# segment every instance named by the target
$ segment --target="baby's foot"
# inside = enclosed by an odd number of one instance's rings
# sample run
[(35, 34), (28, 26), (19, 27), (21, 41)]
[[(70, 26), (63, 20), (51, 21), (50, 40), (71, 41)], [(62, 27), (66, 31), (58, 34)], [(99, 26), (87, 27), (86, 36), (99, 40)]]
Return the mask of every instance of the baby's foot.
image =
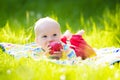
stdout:
[(72, 34), (69, 30), (65, 30), (67, 31), (63, 34), (64, 37), (65, 35), (67, 39), (70, 39), (72, 35)]
[(83, 35), (85, 31), (83, 29), (81, 30), (80, 30), (75, 34), (79, 35)]

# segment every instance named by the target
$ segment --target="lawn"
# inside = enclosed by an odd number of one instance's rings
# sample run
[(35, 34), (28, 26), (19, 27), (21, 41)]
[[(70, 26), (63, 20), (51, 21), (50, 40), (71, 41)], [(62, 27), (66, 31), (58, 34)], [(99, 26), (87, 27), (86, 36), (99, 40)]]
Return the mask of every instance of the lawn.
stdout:
[[(0, 10), (0, 16), (1, 14), (0, 21), (0, 42), (5, 42), (21, 44), (25, 44), (29, 43), (34, 42), (34, 31), (33, 29), (35, 21), (42, 17), (49, 16), (57, 20), (60, 24), (62, 33), (67, 29), (68, 29), (73, 33), (77, 32), (78, 30), (83, 29), (85, 30), (85, 34), (83, 36), (88, 43), (94, 48), (99, 48), (97, 49), (108, 47), (113, 47), (120, 48), (120, 1), (118, 0), (90, 0), (92, 1), (86, 0), (77, 1), (61, 0), (38, 0), (34, 1), (30, 0), (10, 0), (12, 1), (6, 0), (2, 1), (2, 0), (0, 2), (1, 7)], [(49, 62), (44, 60), (34, 61), (33, 59), (29, 58), (22, 58), (18, 60), (11, 56), (1, 51), (0, 52), (0, 80), (120, 80), (120, 69), (119, 71), (120, 65), (113, 65), (115, 66), (105, 65), (101, 64), (101, 66), (80, 64), (78, 65), (62, 65)]]

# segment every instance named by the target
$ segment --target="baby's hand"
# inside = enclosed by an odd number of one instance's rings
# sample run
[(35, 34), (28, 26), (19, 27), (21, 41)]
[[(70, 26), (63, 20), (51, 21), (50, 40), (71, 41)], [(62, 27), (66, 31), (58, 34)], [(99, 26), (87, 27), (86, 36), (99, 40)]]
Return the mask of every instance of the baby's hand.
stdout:
[(50, 58), (59, 60), (62, 56), (62, 51), (55, 51), (54, 54), (53, 54), (49, 56)]
[(61, 43), (59, 42), (53, 41), (55, 42), (51, 42), (48, 47), (49, 47), (49, 53), (51, 58), (56, 59), (60, 59), (62, 56), (62, 51), (63, 47)]

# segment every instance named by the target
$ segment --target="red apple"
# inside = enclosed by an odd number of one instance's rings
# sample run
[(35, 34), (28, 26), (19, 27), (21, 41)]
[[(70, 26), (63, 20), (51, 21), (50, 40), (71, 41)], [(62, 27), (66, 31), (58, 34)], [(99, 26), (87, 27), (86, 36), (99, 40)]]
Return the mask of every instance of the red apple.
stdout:
[(51, 55), (54, 54), (55, 51), (62, 51), (60, 50), (64, 48), (63, 47), (61, 43), (59, 42), (54, 41), (49, 44), (50, 49), (50, 53)]

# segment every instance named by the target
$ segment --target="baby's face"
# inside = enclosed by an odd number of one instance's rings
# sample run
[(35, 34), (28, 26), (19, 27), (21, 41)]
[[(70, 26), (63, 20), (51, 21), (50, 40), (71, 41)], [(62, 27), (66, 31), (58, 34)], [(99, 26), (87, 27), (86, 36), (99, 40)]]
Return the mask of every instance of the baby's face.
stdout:
[(37, 44), (41, 46), (42, 48), (46, 50), (47, 48), (48, 50), (48, 46), (50, 42), (55, 41), (60, 41), (61, 35), (60, 29), (57, 25), (51, 24), (49, 24), (45, 25), (47, 24), (44, 25), (40, 27), (39, 28), (39, 34), (36, 38), (36, 40)]

